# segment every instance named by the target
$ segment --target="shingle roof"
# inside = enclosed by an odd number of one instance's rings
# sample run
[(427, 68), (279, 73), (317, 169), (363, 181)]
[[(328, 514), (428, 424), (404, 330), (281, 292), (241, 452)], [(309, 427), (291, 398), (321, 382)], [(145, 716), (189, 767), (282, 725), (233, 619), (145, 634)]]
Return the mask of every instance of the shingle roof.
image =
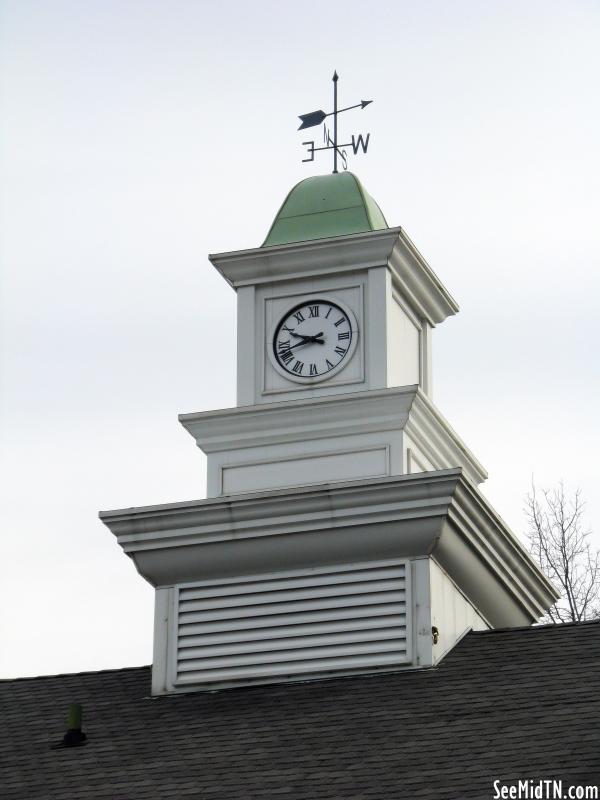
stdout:
[[(436, 669), (246, 688), (217, 692), (150, 698), (150, 670), (146, 667), (0, 682), (0, 796), (5, 800), (32, 798), (104, 798), (128, 800), (182, 798), (221, 800), (276, 798), (332, 800), (441, 798), (445, 800), (494, 797), (493, 780), (561, 778), (569, 784), (597, 784), (600, 780), (600, 623), (469, 633)], [(63, 737), (68, 704), (82, 702), (87, 745), (78, 748), (50, 749)]]

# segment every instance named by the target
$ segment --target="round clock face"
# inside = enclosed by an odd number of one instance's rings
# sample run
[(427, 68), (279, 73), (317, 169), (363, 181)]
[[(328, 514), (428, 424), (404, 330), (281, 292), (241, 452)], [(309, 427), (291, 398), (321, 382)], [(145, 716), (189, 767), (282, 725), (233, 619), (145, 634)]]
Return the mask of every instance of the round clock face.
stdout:
[(270, 357), (272, 362), (279, 372), (289, 379), (304, 383), (310, 383), (327, 379), (337, 373), (348, 363), (355, 348), (358, 337), (358, 328), (353, 314), (342, 302), (321, 297), (308, 300), (290, 308), (276, 324), (272, 337)]

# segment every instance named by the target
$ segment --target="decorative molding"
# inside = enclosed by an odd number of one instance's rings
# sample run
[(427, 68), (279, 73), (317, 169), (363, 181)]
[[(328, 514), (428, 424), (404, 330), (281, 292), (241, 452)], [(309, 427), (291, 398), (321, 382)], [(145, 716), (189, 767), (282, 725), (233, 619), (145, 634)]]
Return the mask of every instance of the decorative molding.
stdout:
[(401, 228), (383, 230), (274, 246), (267, 248), (258, 248), (208, 255), (211, 262), (234, 289), (242, 285), (255, 284), (348, 271), (385, 265)]
[(385, 431), (405, 431), (436, 468), (462, 467), (469, 479), (478, 485), (488, 477), (486, 471), (418, 386), (409, 386), (287, 401), (265, 405), (245, 406), (222, 410), (179, 415), (180, 422), (195, 439), (199, 447), (207, 454), (236, 451), (244, 448), (273, 445)]
[(392, 273), (393, 287), (408, 299), (419, 315), (433, 325), (440, 323), (449, 316), (455, 314), (459, 311), (459, 306), (444, 286), (404, 231), (400, 228), (388, 260), (388, 264)]
[(485, 481), (488, 476), (487, 471), (475, 457), (423, 391), (419, 389), (416, 394), (405, 428), (407, 434), (419, 448), (425, 457), (437, 468), (443, 468), (447, 466), (460, 466), (464, 468), (467, 476), (477, 485)]
[(408, 237), (400, 227), (381, 230), (304, 242), (209, 255), (210, 260), (232, 287), (258, 284), (386, 266), (390, 269), (395, 289), (406, 297), (419, 315), (434, 326), (458, 311), (458, 305)]
[[(420, 462), (418, 457), (412, 448), (408, 447), (406, 450), (406, 470), (407, 474), (411, 474), (415, 472), (423, 472), (428, 470), (425, 464)], [(418, 469), (414, 469), (415, 466)]]
[(404, 425), (417, 390), (416, 386), (299, 399), (262, 405), (246, 406), (220, 410), (179, 415), (179, 422), (196, 440), (199, 447), (206, 453), (210, 453), (248, 447), (348, 435), (388, 429), (401, 429)]
[(490, 505), (458, 468), (381, 479), (354, 481), (188, 502), (104, 512), (100, 516), (128, 555), (132, 557), (140, 573), (154, 586), (166, 586), (189, 581), (340, 563), (341, 556), (346, 563), (432, 555), (496, 628), (535, 623), (558, 595)]

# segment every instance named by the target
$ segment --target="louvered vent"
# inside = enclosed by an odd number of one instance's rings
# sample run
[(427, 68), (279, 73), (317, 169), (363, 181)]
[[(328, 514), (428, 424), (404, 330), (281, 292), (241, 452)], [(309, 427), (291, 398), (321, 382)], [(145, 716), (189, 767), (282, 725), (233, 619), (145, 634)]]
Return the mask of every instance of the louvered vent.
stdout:
[(405, 562), (394, 561), (315, 569), (216, 581), (208, 581), (177, 587), (175, 595), (172, 662), (172, 686), (182, 688), (196, 684), (226, 684), (309, 675), (332, 671), (341, 672), (410, 662), (410, 608), (408, 578)]

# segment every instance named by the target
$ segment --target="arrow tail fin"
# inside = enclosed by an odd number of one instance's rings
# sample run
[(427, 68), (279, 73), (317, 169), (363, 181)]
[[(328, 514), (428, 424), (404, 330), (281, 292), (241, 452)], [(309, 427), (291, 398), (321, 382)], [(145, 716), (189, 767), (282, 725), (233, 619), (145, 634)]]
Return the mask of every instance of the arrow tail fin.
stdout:
[(299, 118), (302, 124), (299, 126), (298, 130), (300, 130), (319, 125), (325, 119), (327, 115), (321, 110), (317, 110), (319, 111), (312, 112), (308, 114), (300, 115)]

